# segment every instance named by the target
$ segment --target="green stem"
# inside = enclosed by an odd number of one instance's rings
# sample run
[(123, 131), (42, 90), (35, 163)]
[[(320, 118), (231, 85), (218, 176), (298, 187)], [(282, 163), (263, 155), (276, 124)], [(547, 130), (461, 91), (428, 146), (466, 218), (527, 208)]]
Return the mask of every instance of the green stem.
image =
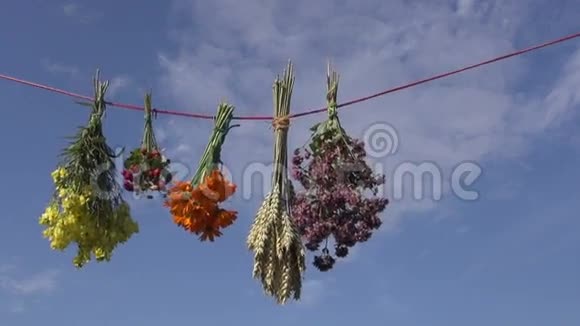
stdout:
[[(105, 93), (109, 85), (108, 81), (100, 82), (98, 69), (94, 81), (94, 99), (90, 105), (92, 110), (87, 126), (80, 129), (73, 141), (64, 152), (65, 166), (68, 170), (67, 183), (73, 186), (73, 191), (77, 192), (88, 186), (95, 187), (95, 180), (99, 190), (108, 192), (108, 196), (104, 198), (95, 194), (87, 204), (91, 212), (92, 217), (96, 219), (101, 227), (107, 227), (114, 216), (115, 211), (124, 201), (118, 190), (118, 186), (115, 179), (116, 175), (116, 168), (114, 160), (115, 153), (108, 145), (102, 129), (102, 122), (106, 109)], [(98, 174), (98, 181), (92, 178)]]
[(338, 75), (335, 71), (331, 71), (330, 62), (327, 66), (327, 108), (328, 116), (329, 120), (336, 119), (338, 120), (337, 109), (337, 95), (339, 79)]
[(337, 110), (337, 94), (339, 81), (339, 77), (338, 73), (332, 70), (330, 64), (328, 64), (327, 69), (327, 102), (328, 120), (329, 128), (338, 133), (340, 140), (345, 144), (348, 151), (351, 156), (353, 156), (352, 152), (349, 147), (346, 139), (347, 135), (341, 125)]
[[(286, 206), (290, 204), (290, 194), (292, 190), (288, 176), (288, 156), (287, 152), (288, 134), (288, 127), (285, 128), (277, 128), (275, 131), (274, 158), (274, 169), (272, 177), (272, 188), (274, 188), (277, 184), (281, 192), (282, 200)], [(283, 80), (276, 79), (273, 87), (274, 109), (274, 115), (276, 119), (288, 117), (290, 113), (291, 98), (293, 89), (294, 81), (293, 67), (290, 61), (284, 73)]]
[(327, 103), (328, 121), (327, 123), (329, 128), (336, 130), (340, 135), (340, 137), (344, 137), (344, 131), (341, 125), (337, 110), (338, 105), (337, 102), (337, 95), (338, 91), (339, 77), (338, 73), (332, 70), (330, 64), (328, 64), (327, 69)]
[(92, 113), (90, 116), (88, 128), (100, 125), (102, 119), (106, 111), (106, 107), (105, 94), (109, 86), (109, 81), (100, 82), (100, 71), (97, 69), (95, 76), (93, 80), (95, 97), (93, 101), (92, 108)]
[(191, 184), (195, 186), (199, 185), (212, 170), (216, 169), (221, 162), (220, 158), (222, 146), (225, 141), (225, 138), (230, 129), (237, 126), (237, 125), (230, 126), (233, 115), (234, 107), (226, 103), (223, 103), (219, 105), (215, 119), (215, 125), (209, 141), (198, 164), (198, 169), (191, 180)]
[(342, 141), (346, 146), (350, 154), (352, 154), (348, 145), (346, 133), (342, 127), (338, 116), (337, 91), (338, 93), (339, 76), (336, 72), (332, 70), (330, 64), (327, 65), (327, 93), (326, 97), (327, 103), (327, 110), (328, 116), (327, 120), (317, 125), (313, 134), (312, 139), (314, 147), (317, 151), (322, 141), (327, 141), (326, 137), (330, 136), (332, 137), (331, 141)]
[(149, 152), (158, 149), (157, 142), (153, 131), (152, 120), (152, 108), (151, 93), (147, 93), (145, 97), (145, 107), (144, 105), (145, 119), (144, 132), (141, 147), (144, 148)]

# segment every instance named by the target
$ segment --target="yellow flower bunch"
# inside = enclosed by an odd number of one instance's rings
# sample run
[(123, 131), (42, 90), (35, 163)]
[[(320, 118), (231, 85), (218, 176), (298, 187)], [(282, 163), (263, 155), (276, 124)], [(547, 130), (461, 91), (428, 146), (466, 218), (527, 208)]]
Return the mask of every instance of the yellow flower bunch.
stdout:
[(90, 210), (91, 204), (95, 199), (90, 187), (86, 187), (80, 191), (69, 188), (65, 182), (67, 174), (66, 169), (60, 167), (51, 174), (56, 187), (55, 197), (50, 203), (40, 218), (39, 223), (47, 227), (42, 234), (50, 241), (51, 249), (63, 251), (73, 242), (78, 243), (78, 251), (73, 263), (79, 268), (91, 260), (91, 255), (94, 255), (97, 261), (109, 261), (117, 244), (126, 242), (133, 234), (138, 232), (138, 224), (130, 216), (129, 206), (124, 202), (114, 210), (112, 218), (100, 226)]

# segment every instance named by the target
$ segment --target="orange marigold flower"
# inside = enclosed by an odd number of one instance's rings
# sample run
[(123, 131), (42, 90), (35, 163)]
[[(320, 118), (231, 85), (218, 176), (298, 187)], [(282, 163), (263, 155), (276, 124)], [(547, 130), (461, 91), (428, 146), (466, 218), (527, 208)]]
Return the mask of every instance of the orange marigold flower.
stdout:
[(201, 241), (209, 240), (213, 242), (216, 238), (222, 235), (221, 229), (229, 226), (233, 224), (237, 217), (237, 211), (229, 211), (222, 209), (218, 206), (218, 202), (223, 202), (235, 192), (236, 186), (232, 183), (226, 180), (223, 175), (219, 170), (214, 170), (199, 186), (193, 187), (190, 183), (184, 182), (179, 182), (169, 190), (165, 206), (169, 208), (175, 224), (192, 233), (198, 234)]
[(218, 202), (222, 202), (226, 200), (233, 195), (236, 189), (236, 185), (226, 180), (221, 171), (217, 170), (213, 170), (210, 175), (205, 178), (204, 182), (200, 185), (200, 189), (204, 192), (205, 195), (209, 197), (213, 200)]
[(180, 182), (170, 189), (169, 188), (167, 199), (164, 204), (164, 206), (169, 207), (172, 215), (177, 216), (186, 216), (187, 214), (185, 211), (187, 210), (187, 206), (191, 196), (190, 194), (192, 187), (189, 183), (185, 182)]
[(195, 188), (191, 193), (191, 197), (194, 202), (201, 206), (209, 208), (213, 207), (217, 205), (216, 201), (211, 198), (210, 199), (211, 193), (209, 192), (204, 190), (202, 186)]

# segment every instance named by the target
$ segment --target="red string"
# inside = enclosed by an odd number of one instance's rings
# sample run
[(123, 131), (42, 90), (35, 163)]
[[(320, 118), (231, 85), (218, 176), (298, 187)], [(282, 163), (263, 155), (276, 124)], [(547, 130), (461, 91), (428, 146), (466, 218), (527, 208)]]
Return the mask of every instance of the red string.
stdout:
[[(516, 51), (484, 61), (458, 69), (413, 82), (389, 89), (370, 95), (339, 104), (338, 107), (341, 108), (349, 106), (391, 93), (409, 88), (460, 73), (486, 65), (500, 61), (523, 54), (580, 37), (580, 31), (573, 34), (540, 44)], [(0, 74), (0, 79), (2, 79), (45, 90), (71, 97), (81, 99), (92, 101), (92, 97), (33, 82), (6, 75)], [(202, 119), (213, 119), (215, 116), (162, 109), (155, 108), (154, 111), (159, 114), (188, 117)], [(129, 104), (111, 102), (107, 102), (108, 105), (115, 107), (132, 110), (143, 111), (145, 107)], [(326, 107), (322, 108), (316, 109), (290, 115), (289, 118), (296, 118), (327, 111)], [(237, 116), (232, 119), (241, 120), (272, 120), (273, 116)]]

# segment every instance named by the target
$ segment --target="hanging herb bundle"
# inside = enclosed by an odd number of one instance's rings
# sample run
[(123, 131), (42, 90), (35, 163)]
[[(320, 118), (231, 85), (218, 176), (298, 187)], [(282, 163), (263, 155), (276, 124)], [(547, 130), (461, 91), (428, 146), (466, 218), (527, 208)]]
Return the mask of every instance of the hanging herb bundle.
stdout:
[(272, 178), (272, 190), (266, 197), (258, 211), (248, 237), (247, 242), (249, 248), (254, 254), (253, 277), (261, 280), (265, 293), (276, 298), (278, 304), (284, 304), (291, 296), (297, 301), (300, 297), (302, 282), (302, 274), (305, 269), (305, 254), (300, 237), (290, 217), (290, 206), (293, 195), (292, 186), (287, 174), (287, 143), (291, 97), (294, 80), (291, 63), (289, 63), (281, 81), (278, 77), (274, 83), (274, 113), (275, 117), (273, 124), (275, 134), (274, 157), (274, 168)]
[(179, 182), (169, 190), (165, 206), (169, 207), (174, 223), (188, 231), (200, 236), (200, 241), (213, 240), (222, 235), (221, 229), (225, 228), (233, 224), (237, 217), (237, 212), (220, 208), (219, 204), (225, 201), (233, 195), (236, 189), (236, 185), (227, 180), (222, 173), (221, 168), (222, 163), (220, 158), (221, 150), (227, 134), (235, 125), (230, 126), (233, 115), (234, 107), (223, 102), (218, 108), (215, 120), (215, 126), (201, 159), (197, 170), (190, 182)]
[[(147, 93), (145, 99), (145, 121), (144, 132), (140, 148), (134, 149), (124, 163), (124, 169), (122, 173), (124, 180), (124, 189), (131, 192), (134, 192), (139, 195), (145, 193), (156, 191), (165, 195), (167, 183), (171, 182), (172, 176), (168, 169), (170, 161), (161, 155), (154, 133), (152, 124), (153, 116), (151, 101), (151, 94)], [(146, 198), (153, 198), (152, 194), (148, 194)]]
[[(335, 242), (334, 255), (338, 257), (347, 257), (350, 248), (361, 242), (367, 241), (371, 236), (373, 231), (381, 226), (379, 215), (386, 207), (388, 199), (377, 197), (378, 187), (384, 183), (384, 175), (375, 175), (365, 160), (366, 156), (364, 143), (347, 135), (340, 123), (337, 113), (337, 98), (338, 76), (336, 72), (331, 72), (329, 64), (327, 78), (327, 106), (328, 116), (327, 120), (312, 127), (312, 137), (308, 148), (303, 150), (297, 149), (292, 160), (292, 175), (302, 186), (304, 190), (297, 192), (292, 208), (292, 215), (301, 235), (305, 240), (307, 249), (314, 252), (321, 250), (321, 254), (314, 257), (313, 265), (321, 271), (331, 270), (336, 260), (328, 249), (329, 238), (333, 237)], [(367, 197), (370, 192), (374, 196)]]
[(55, 194), (38, 222), (46, 227), (43, 233), (49, 240), (52, 249), (63, 251), (73, 242), (77, 244), (78, 250), (73, 262), (76, 267), (80, 268), (90, 261), (93, 254), (97, 261), (109, 261), (116, 246), (127, 241), (133, 234), (138, 232), (138, 224), (131, 218), (129, 205), (121, 197), (120, 188), (115, 179), (116, 168), (113, 160), (115, 156), (113, 150), (107, 145), (102, 128), (102, 119), (106, 110), (105, 93), (108, 87), (108, 82), (100, 82), (98, 70), (94, 80), (95, 98), (92, 104), (87, 104), (92, 109), (87, 126), (81, 128), (69, 146), (63, 153), (63, 161), (52, 174), (56, 189)]

